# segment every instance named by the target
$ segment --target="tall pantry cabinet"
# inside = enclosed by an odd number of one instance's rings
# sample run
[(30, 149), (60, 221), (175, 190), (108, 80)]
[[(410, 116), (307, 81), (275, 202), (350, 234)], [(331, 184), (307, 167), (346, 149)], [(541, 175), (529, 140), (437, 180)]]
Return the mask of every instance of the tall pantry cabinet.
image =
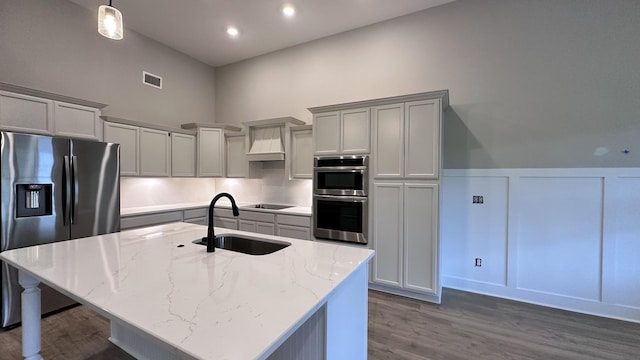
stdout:
[(441, 135), (443, 103), (447, 104), (446, 93), (424, 93), (422, 98), (414, 96), (401, 99), (397, 102), (372, 107), (372, 140), (371, 185), (372, 193), (371, 220), (371, 239), (376, 255), (372, 264), (371, 278), (372, 288), (439, 303), (441, 295), (439, 277), (439, 209), (441, 157)]
[[(313, 134), (315, 155), (370, 154), (369, 183), (369, 213), (368, 246), (377, 251), (371, 263), (370, 288), (413, 298), (439, 303), (441, 295), (439, 276), (439, 213), (441, 165), (441, 139), (443, 112), (448, 106), (448, 90), (430, 92), (313, 108), (308, 109), (314, 114)], [(363, 135), (369, 137), (370, 132), (370, 149), (363, 140), (357, 151), (345, 151), (357, 148), (343, 145), (354, 143), (351, 139), (357, 139)]]

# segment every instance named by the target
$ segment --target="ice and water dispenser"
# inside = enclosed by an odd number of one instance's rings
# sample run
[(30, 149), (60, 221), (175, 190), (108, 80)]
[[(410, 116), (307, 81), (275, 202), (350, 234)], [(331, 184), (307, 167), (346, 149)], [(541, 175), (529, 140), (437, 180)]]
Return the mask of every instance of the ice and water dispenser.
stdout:
[(16, 184), (16, 217), (26, 217), (50, 215), (52, 214), (52, 184)]

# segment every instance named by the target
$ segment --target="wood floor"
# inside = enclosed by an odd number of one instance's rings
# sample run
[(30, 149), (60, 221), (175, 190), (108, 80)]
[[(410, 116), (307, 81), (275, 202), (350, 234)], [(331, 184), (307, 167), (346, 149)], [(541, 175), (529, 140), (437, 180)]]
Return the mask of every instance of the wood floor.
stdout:
[[(444, 289), (441, 306), (373, 291), (369, 291), (369, 360), (391, 359), (395, 360), (440, 359), (446, 360), (469, 359), (532, 359), (541, 360), (564, 359), (597, 360), (625, 360), (640, 359), (640, 324), (595, 317), (448, 289)], [(69, 310), (46, 317), (42, 324), (42, 354), (45, 359), (73, 360), (96, 359), (120, 360), (133, 358), (109, 342), (109, 321), (80, 305)], [(0, 333), (0, 360), (21, 359), (20, 327)]]

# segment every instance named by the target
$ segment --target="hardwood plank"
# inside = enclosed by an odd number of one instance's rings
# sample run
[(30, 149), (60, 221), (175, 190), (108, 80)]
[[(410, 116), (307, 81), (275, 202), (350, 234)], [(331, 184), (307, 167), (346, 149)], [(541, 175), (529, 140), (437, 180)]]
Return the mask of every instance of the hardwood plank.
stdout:
[[(369, 360), (451, 360), (482, 359), (539, 360), (543, 359), (574, 360), (619, 360), (640, 359), (640, 324), (581, 314), (444, 288), (441, 306), (369, 290)], [(133, 358), (108, 341), (110, 329), (108, 320), (82, 306), (78, 306), (44, 318), (42, 324), (42, 354), (45, 359), (76, 360), (90, 359), (129, 360)], [(0, 332), (0, 359), (21, 359), (21, 328)]]

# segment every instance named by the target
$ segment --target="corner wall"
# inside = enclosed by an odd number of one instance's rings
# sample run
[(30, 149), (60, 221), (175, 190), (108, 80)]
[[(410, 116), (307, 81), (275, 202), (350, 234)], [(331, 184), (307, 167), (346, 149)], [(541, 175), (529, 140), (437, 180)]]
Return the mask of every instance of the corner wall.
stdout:
[[(638, 118), (640, 79), (640, 3), (634, 1), (568, 0), (558, 1), (458, 0), (441, 6), (226, 66), (216, 68), (216, 121), (230, 123), (284, 116), (295, 116), (310, 124), (312, 117), (306, 108), (310, 107), (444, 89), (449, 89), (451, 108), (444, 116), (444, 168), (537, 168), (628, 167), (640, 166), (640, 149), (637, 145), (640, 129)], [(625, 155), (624, 149), (633, 150)]]
[[(171, 126), (189, 122), (214, 122), (214, 69), (187, 56), (126, 28), (123, 40), (116, 41), (105, 38), (97, 33), (97, 11), (91, 11), (67, 0), (1, 0), (0, 6), (0, 82), (12, 84), (106, 104), (103, 114), (128, 119)], [(163, 89), (159, 90), (141, 83), (143, 70), (163, 77)]]
[[(443, 177), (441, 235), (441, 274), (443, 286), (508, 298), (560, 308), (632, 321), (640, 323), (640, 266), (638, 262), (640, 225), (640, 173), (638, 169), (591, 168), (587, 169), (491, 169), (445, 170)], [(473, 203), (473, 196), (483, 196), (483, 203)], [(476, 258), (481, 259), (481, 266), (476, 266)]]

